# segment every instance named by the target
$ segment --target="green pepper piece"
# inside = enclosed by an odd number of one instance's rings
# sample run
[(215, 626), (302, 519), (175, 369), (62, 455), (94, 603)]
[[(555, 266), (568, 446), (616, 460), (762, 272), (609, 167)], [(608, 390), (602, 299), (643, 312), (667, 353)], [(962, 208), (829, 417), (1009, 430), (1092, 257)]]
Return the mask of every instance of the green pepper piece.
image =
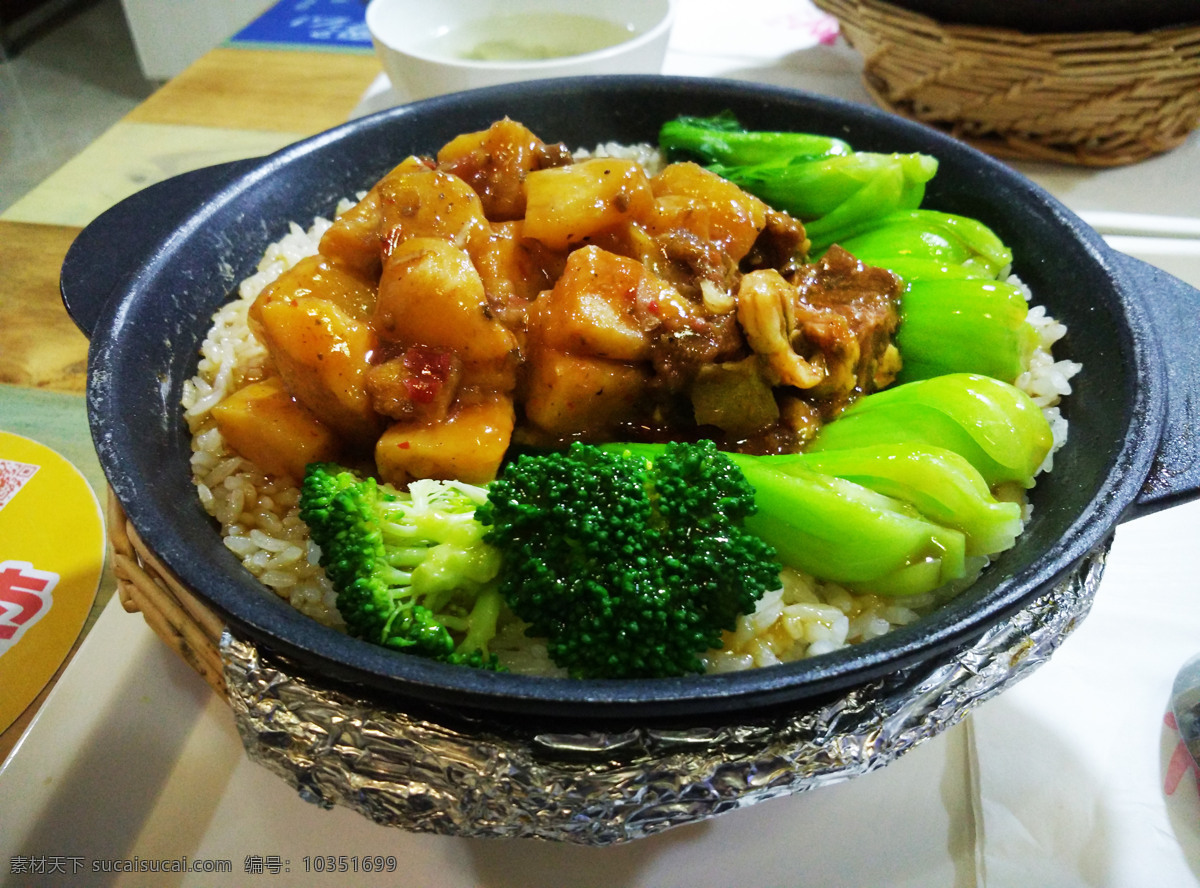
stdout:
[(730, 454), (755, 490), (757, 512), (746, 519), (746, 527), (774, 547), (781, 561), (820, 579), (836, 582), (854, 590), (892, 596), (920, 595), (965, 575), (965, 538), (961, 531), (929, 522), (907, 504), (844, 479), (805, 470), (797, 464), (782, 472), (757, 456)]
[(989, 488), (1014, 481), (1028, 488), (1052, 446), (1053, 438), (1048, 422), (1039, 407), (1023, 391), (1001, 380), (976, 374), (954, 373), (902, 384), (862, 397), (819, 431), (808, 449), (812, 452), (847, 449), (888, 442), (926, 443), (946, 448), (963, 456), (980, 472)]
[(782, 471), (790, 472), (794, 466), (848, 480), (890, 497), (907, 502), (930, 521), (962, 531), (966, 538), (966, 554), (990, 556), (1011, 547), (1023, 528), (1022, 509), (1018, 503), (997, 501), (980, 474), (964, 457), (947, 449), (925, 444), (889, 443), (842, 450), (763, 456), (762, 461)]
[(660, 127), (659, 146), (670, 160), (693, 159), (704, 164), (715, 163), (743, 165), (850, 154), (852, 149), (846, 142), (838, 138), (798, 132), (746, 131), (731, 113), (724, 113), (706, 118), (681, 116)]

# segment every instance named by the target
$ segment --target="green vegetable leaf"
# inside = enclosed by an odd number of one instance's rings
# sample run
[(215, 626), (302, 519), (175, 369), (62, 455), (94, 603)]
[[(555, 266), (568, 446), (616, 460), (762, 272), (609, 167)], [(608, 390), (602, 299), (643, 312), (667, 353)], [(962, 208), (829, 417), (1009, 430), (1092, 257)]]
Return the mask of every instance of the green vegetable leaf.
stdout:
[(948, 275), (948, 267), (957, 269), (956, 276), (994, 279), (1007, 271), (1012, 261), (1011, 251), (990, 228), (976, 219), (924, 209), (915, 209), (888, 214), (871, 227), (841, 241), (839, 245), (866, 264), (888, 268), (908, 282)]
[(815, 254), (865, 229), (881, 218), (895, 212), (917, 208), (923, 199), (926, 184), (937, 172), (937, 160), (924, 154), (882, 154), (855, 152), (850, 154), (793, 163), (769, 163), (745, 166), (710, 165), (711, 169), (773, 206), (803, 220)]
[(965, 575), (965, 536), (961, 531), (936, 524), (922, 517), (913, 506), (848, 480), (811, 471), (798, 462), (789, 464), (786, 471), (757, 456), (730, 454), (755, 490), (756, 513), (748, 518), (745, 525), (775, 549), (784, 563), (822, 579), (836, 582), (853, 589), (887, 595), (922, 595)]
[(907, 382), (957, 372), (976, 373), (1012, 382), (1024, 371), (1037, 342), (1037, 334), (1027, 321), (1028, 304), (1020, 287), (1004, 282), (968, 279), (964, 280), (921, 280), (909, 284), (901, 298), (899, 327), (895, 339), (904, 363), (898, 381)]
[(961, 455), (977, 469), (990, 488), (1012, 481), (1030, 488), (1054, 441), (1048, 422), (1040, 409), (1023, 391), (1008, 383), (979, 374), (953, 373), (895, 386), (858, 399), (837, 420), (822, 427), (808, 449), (813, 452), (854, 448), (883, 443), (922, 443), (943, 447)]
[(966, 554), (990, 556), (1011, 547), (1023, 528), (1022, 509), (1017, 503), (997, 501), (978, 471), (963, 457), (947, 449), (925, 444), (891, 443), (848, 449), (760, 457), (763, 462), (781, 471), (790, 472), (796, 467), (845, 479), (885, 495), (908, 503), (930, 521), (962, 531), (966, 537)]
[(692, 160), (704, 164), (718, 163), (733, 165), (743, 165), (784, 160), (810, 159), (851, 153), (850, 146), (841, 139), (806, 133), (744, 130), (732, 113), (726, 112), (709, 118), (682, 116), (663, 124), (659, 134), (659, 146), (670, 160)]

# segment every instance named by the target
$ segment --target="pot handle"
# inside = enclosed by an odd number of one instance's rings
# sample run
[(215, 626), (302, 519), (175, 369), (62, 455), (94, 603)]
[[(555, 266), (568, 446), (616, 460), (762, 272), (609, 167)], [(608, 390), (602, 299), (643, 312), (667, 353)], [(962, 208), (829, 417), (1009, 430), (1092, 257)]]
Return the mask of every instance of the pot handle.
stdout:
[(1157, 267), (1122, 253), (1117, 253), (1118, 264), (1126, 277), (1130, 292), (1139, 294), (1148, 313), (1153, 333), (1160, 344), (1165, 365), (1167, 416), (1153, 465), (1128, 517), (1138, 517), (1200, 496), (1200, 291)]
[(69, 316), (85, 335), (90, 337), (112, 292), (128, 273), (140, 265), (160, 243), (212, 194), (229, 181), (258, 163), (260, 159), (246, 159), (219, 164), (177, 175), (149, 186), (124, 199), (98, 216), (81, 231), (69, 248), (60, 271), (60, 293)]

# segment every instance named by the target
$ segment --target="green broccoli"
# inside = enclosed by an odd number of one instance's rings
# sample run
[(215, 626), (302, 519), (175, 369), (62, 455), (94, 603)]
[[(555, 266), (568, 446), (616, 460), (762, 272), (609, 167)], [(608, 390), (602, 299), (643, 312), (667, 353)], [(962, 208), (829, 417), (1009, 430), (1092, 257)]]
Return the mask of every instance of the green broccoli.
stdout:
[(476, 515), (490, 530), (485, 539), (502, 552), (501, 593), (514, 614), (531, 625), (528, 634), (547, 638), (551, 658), (577, 678), (669, 677), (704, 671), (700, 655), (721, 646), (723, 631), (733, 629), (738, 615), (751, 612), (764, 592), (779, 585), (779, 568), (773, 548), (743, 529), (742, 521), (754, 511), (754, 493), (739, 469), (710, 442), (667, 444), (654, 458), (624, 450), (624, 445), (595, 446), (576, 443), (563, 452), (524, 455), (510, 462), (488, 488), (488, 499)]
[(320, 562), (337, 593), (337, 607), (351, 635), (394, 649), (452, 663), (497, 669), (497, 659), (486, 650), (494, 634), (502, 604), (496, 579), (500, 564), (499, 553), (483, 541), (485, 528), (474, 519), (475, 508), (486, 499), (486, 490), (471, 485), (427, 479), (413, 482), (405, 493), (332, 463), (310, 463), (301, 487), (300, 513), (321, 553)]

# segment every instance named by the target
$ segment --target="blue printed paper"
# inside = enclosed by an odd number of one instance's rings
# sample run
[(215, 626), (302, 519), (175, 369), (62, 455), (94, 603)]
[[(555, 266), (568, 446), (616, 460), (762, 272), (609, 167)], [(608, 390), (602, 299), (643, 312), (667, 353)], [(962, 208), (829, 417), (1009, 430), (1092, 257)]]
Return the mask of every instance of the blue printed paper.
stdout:
[(231, 38), (231, 43), (268, 44), (284, 44), (314, 48), (333, 48), (357, 50), (370, 50), (372, 46), (365, 20), (366, 0), (281, 0)]

